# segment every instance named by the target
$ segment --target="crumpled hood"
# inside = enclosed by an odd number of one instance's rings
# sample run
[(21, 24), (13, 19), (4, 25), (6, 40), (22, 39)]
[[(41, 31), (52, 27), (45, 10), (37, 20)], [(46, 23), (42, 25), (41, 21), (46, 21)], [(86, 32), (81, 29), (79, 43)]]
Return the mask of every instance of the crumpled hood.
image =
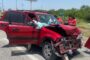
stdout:
[(65, 30), (70, 31), (76, 28), (75, 26), (72, 26), (60, 24), (61, 27)]
[(76, 32), (76, 33), (80, 33), (80, 30), (76, 27), (74, 26), (64, 25), (60, 24), (62, 25), (57, 25), (44, 27), (55, 32), (62, 35), (63, 36), (71, 35)]
[(54, 32), (63, 36), (66, 36), (66, 31), (65, 33), (64, 29), (61, 29), (63, 28), (58, 25), (52, 25), (54, 26), (49, 26), (45, 27), (45, 28), (50, 30)]
[(73, 35), (71, 34), (75, 33), (79, 34), (80, 32), (79, 28), (75, 27), (77, 26), (72, 26), (60, 24), (60, 25), (62, 28), (63, 29), (66, 31), (67, 35)]

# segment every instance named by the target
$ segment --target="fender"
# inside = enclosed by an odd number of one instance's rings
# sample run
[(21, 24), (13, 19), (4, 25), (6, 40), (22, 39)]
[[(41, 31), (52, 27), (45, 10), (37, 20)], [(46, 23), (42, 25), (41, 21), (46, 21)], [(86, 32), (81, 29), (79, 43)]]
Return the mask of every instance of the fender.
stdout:
[(52, 40), (53, 42), (57, 42), (58, 40), (59, 39), (63, 37), (61, 35), (57, 36), (55, 36), (52, 34), (46, 34), (44, 35), (39, 39), (38, 44), (39, 46), (44, 40), (44, 39), (48, 38)]
[(2, 47), (9, 44), (9, 40), (8, 40), (6, 32), (2, 30), (0, 30), (0, 47)]
[(42, 43), (44, 38), (49, 37), (47, 38), (51, 38), (54, 42), (57, 42), (58, 39), (62, 38), (62, 35), (55, 32), (51, 30), (46, 28), (42, 28), (41, 32), (40, 33), (39, 41), (36, 43), (38, 44)]
[(60, 34), (59, 36), (51, 35), (47, 34), (49, 35), (44, 36), (43, 38), (47, 37), (52, 39), (52, 40), (56, 42), (58, 39), (62, 38), (62, 36)]

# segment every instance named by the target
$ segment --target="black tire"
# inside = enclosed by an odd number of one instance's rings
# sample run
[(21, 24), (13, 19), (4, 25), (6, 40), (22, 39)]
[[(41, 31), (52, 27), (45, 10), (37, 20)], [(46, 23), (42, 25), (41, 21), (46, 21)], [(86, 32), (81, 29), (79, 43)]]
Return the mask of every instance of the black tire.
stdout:
[(42, 47), (42, 53), (45, 59), (48, 60), (56, 60), (57, 57), (54, 53), (52, 49), (51, 43), (47, 42), (45, 42)]

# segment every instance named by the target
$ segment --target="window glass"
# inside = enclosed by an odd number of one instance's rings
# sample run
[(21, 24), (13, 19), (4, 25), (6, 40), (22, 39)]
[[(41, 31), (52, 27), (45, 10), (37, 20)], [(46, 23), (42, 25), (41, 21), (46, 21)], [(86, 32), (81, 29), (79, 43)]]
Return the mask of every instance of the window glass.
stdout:
[(4, 21), (9, 21), (10, 19), (10, 13), (7, 12), (4, 18)]
[(8, 21), (20, 23), (24, 23), (25, 17), (22, 13), (12, 12), (8, 12), (6, 15), (5, 19), (3, 20)]
[(57, 20), (53, 15), (43, 14), (38, 14), (38, 16), (40, 20), (41, 23), (52, 24), (60, 24)]

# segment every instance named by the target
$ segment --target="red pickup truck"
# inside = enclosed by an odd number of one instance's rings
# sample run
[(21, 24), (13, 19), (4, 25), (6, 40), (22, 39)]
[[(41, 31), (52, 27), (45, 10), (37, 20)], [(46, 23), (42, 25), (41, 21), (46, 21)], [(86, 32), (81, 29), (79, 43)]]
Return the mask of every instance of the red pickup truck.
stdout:
[[(49, 59), (55, 60), (56, 55), (57, 56), (64, 57), (64, 58), (62, 59), (68, 59), (65, 57), (64, 56), (69, 52), (71, 51), (73, 52), (77, 50), (79, 48), (81, 48), (81, 36), (82, 38), (81, 31), (79, 30), (80, 29), (74, 26), (64, 25), (63, 25), (58, 22), (54, 16), (45, 12), (29, 11), (7, 11), (5, 12), (4, 13), (1, 19), (0, 20), (0, 31), (3, 31), (4, 33), (4, 35), (5, 33), (7, 37), (6, 37), (9, 41), (9, 45), (27, 45), (28, 47), (32, 45), (36, 45), (42, 47), (42, 52), (43, 56), (47, 59), (45, 60), (51, 60)], [(0, 33), (1, 35), (1, 32)]]

